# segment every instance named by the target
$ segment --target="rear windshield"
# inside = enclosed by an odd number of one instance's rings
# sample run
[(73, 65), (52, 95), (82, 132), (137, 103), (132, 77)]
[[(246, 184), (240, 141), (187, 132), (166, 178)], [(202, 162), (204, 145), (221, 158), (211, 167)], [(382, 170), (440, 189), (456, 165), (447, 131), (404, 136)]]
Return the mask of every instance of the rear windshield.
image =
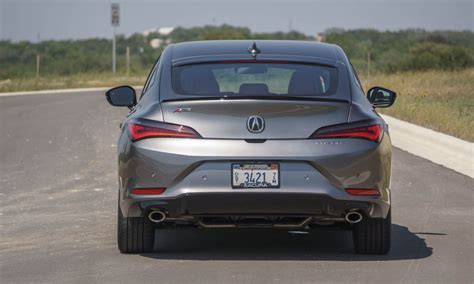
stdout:
[(336, 93), (337, 83), (337, 68), (326, 66), (310, 64), (286, 63), (268, 63), (241, 62), (237, 63), (216, 63), (194, 64), (173, 67), (172, 79), (174, 92), (184, 95), (211, 96), (237, 95), (240, 96), (264, 95), (313, 96), (328, 96)]

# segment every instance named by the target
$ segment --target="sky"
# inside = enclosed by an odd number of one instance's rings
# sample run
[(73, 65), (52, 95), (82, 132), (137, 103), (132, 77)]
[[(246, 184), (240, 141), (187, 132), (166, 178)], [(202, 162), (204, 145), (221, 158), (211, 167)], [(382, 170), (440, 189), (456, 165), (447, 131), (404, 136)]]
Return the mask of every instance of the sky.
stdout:
[(181, 26), (185, 27), (228, 24), (249, 27), (252, 31), (263, 32), (298, 30), (310, 36), (333, 27), (348, 29), (365, 28), (374, 28), (380, 30), (395, 30), (411, 28), (420, 28), (428, 30), (474, 30), (474, 0), (318, 0), (185, 0), (52, 0), (0, 0), (0, 39), (16, 41), (25, 40), (32, 41), (56, 39), (77, 39), (97, 37), (111, 38), (113, 33), (110, 21), (110, 6), (112, 2), (120, 3), (120, 24), (116, 33), (128, 35), (154, 27)]

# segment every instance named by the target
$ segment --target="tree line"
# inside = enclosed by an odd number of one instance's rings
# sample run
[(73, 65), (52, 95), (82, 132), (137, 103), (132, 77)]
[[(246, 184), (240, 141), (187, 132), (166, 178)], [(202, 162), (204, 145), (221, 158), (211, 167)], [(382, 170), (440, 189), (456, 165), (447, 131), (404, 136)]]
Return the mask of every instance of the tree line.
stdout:
[[(371, 29), (344, 30), (340, 29), (328, 29), (321, 37), (325, 42), (338, 44), (343, 48), (359, 73), (372, 72), (380, 72), (389, 73), (402, 71), (435, 69), (452, 70), (474, 67), (474, 31), (426, 31), (417, 29), (396, 31), (379, 31)], [(0, 80), (34, 76), (36, 71), (36, 56), (41, 55), (41, 73), (51, 75), (70, 75), (87, 72), (111, 72), (111, 39), (86, 39), (78, 40), (42, 41), (37, 43), (0, 41)], [(315, 37), (306, 35), (298, 31), (265, 33), (256, 33), (247, 28), (222, 25), (187, 28), (179, 27), (167, 35), (152, 33), (146, 35), (136, 33), (128, 37), (121, 35), (117, 36), (117, 70), (125, 73), (125, 48), (130, 47), (131, 74), (142, 75), (146, 73), (167, 44), (195, 40), (240, 39), (277, 39), (314, 41)], [(153, 49), (150, 42), (159, 38), (161, 45)]]

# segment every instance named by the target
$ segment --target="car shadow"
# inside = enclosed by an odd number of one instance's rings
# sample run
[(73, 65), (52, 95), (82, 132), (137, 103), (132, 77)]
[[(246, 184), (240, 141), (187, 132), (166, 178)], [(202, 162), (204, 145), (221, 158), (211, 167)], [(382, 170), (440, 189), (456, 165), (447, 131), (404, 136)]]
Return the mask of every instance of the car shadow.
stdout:
[(388, 255), (358, 255), (353, 252), (352, 237), (351, 231), (332, 228), (317, 228), (306, 234), (290, 233), (286, 231), (281, 231), (258, 229), (239, 229), (201, 230), (193, 228), (165, 229), (156, 231), (155, 252), (141, 256), (155, 259), (178, 260), (260, 260), (264, 261), (273, 260), (289, 260), (312, 261), (323, 260), (346, 261), (380, 261), (414, 259), (422, 259), (432, 255), (432, 248), (428, 247), (424, 239), (409, 231), (407, 227), (392, 224), (392, 248)]

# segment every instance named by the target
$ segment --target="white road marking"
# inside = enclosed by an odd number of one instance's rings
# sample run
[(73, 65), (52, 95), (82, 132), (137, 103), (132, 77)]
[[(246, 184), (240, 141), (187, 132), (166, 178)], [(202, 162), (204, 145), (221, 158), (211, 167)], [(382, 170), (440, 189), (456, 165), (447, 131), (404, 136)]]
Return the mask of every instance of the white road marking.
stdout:
[[(97, 88), (85, 88), (63, 89), (48, 90), (32, 91), (9, 92), (0, 93), (0, 97), (19, 96), (32, 95), (53, 94), (65, 94), (74, 93), (95, 92), (104, 91), (104, 92), (110, 89), (112, 87), (101, 87)], [(133, 87), (138, 93), (142, 88), (142, 86), (135, 86)]]

